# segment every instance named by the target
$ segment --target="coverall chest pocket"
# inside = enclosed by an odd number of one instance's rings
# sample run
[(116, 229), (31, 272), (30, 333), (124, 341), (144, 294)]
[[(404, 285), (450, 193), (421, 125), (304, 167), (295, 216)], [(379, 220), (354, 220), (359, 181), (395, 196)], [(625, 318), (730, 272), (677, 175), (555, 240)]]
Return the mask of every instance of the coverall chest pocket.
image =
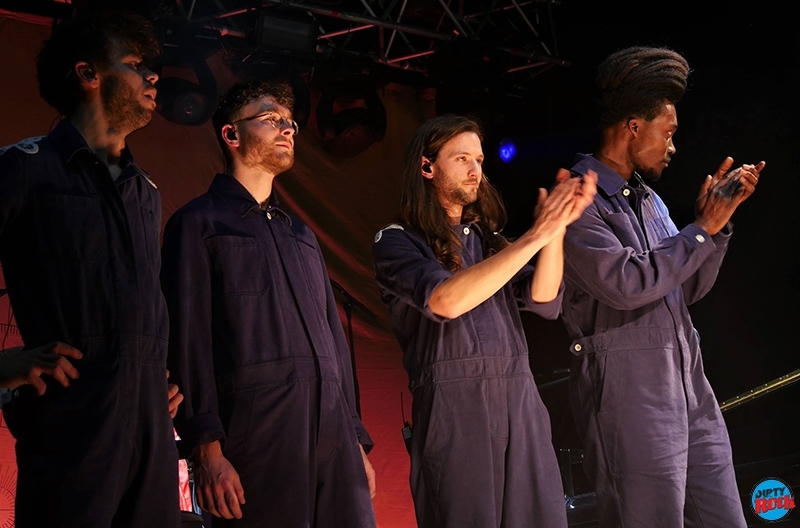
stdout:
[(606, 214), (604, 218), (612, 230), (622, 246), (634, 248), (637, 252), (643, 250), (646, 246), (646, 242), (636, 235), (642, 231), (638, 224), (638, 221), (630, 215), (622, 212)]
[(263, 252), (255, 238), (249, 237), (226, 235), (220, 235), (208, 239), (207, 243), (212, 269), (212, 274), (215, 286), (224, 295), (259, 295), (265, 293), (268, 287)]
[(103, 211), (100, 199), (92, 196), (49, 193), (40, 193), (40, 201), (39, 220), (42, 226), (41, 233), (48, 233), (46, 239), (42, 237), (39, 244), (41, 257), (54, 259), (75, 262), (93, 262), (107, 258), (108, 243)]

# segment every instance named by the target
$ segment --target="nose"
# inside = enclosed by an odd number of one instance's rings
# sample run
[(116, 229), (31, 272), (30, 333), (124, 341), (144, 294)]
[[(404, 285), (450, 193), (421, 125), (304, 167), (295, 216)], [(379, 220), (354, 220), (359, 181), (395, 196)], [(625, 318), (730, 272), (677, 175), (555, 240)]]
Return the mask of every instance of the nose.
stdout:
[(674, 143), (672, 138), (670, 138), (668, 144), (668, 146), (667, 151), (670, 156), (675, 154), (676, 150)]
[(157, 81), (159, 77), (157, 74), (148, 68), (145, 67), (143, 73), (143, 78), (148, 82), (151, 84), (155, 84)]
[(480, 163), (476, 160), (473, 160), (469, 165), (469, 174), (472, 175), (476, 175), (480, 176), (482, 172), (482, 168)]
[(282, 118), (279, 124), (280, 135), (281, 134), (285, 136), (293, 136), (296, 134), (295, 127), (296, 126), (292, 120), (286, 118)]

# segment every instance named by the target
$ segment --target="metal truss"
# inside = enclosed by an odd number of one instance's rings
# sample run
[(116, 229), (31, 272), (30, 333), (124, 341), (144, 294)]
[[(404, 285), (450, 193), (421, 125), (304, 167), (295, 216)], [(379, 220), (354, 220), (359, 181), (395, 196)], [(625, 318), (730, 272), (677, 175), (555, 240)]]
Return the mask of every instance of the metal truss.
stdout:
[[(172, 14), (185, 25), (217, 33), (235, 48), (230, 39), (240, 38), (251, 41), (256, 18), (263, 16), (285, 16), (315, 24), (315, 54), (319, 57), (339, 59), (346, 57), (361, 64), (379, 65), (425, 78), (440, 78), (444, 75), (466, 76), (470, 74), (501, 76), (515, 82), (529, 80), (555, 66), (568, 66), (570, 62), (559, 56), (553, 12), (561, 0), (259, 0), (173, 0), (159, 4), (162, 10), (172, 4)], [(282, 51), (263, 49), (257, 51), (239, 46), (247, 60), (252, 60), (254, 52), (261, 57)]]

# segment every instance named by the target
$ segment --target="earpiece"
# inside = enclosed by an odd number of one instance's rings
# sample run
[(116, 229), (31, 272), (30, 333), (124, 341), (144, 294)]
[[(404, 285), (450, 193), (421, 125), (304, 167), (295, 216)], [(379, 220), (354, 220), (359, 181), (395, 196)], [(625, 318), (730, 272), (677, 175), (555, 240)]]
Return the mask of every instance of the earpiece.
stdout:
[(421, 169), (423, 173), (429, 174), (432, 172), (432, 168), (430, 163), (428, 162), (426, 162), (422, 164), (422, 168)]
[(229, 140), (233, 141), (237, 139), (236, 132), (235, 128), (230, 128), (227, 132), (225, 137)]
[(81, 74), (81, 75), (84, 79), (88, 81), (92, 80), (96, 78), (96, 74), (94, 68), (90, 65), (88, 64), (80, 70)]

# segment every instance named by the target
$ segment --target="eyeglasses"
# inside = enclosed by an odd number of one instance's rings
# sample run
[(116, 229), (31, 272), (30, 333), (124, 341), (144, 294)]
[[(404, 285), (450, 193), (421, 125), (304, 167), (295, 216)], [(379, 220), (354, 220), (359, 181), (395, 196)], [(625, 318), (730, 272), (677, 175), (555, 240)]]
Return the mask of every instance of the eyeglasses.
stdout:
[(253, 116), (239, 119), (232, 122), (234, 124), (245, 121), (249, 121), (258, 119), (270, 123), (273, 128), (280, 130), (286, 125), (292, 129), (295, 136), (299, 133), (299, 126), (296, 121), (290, 118), (285, 118), (279, 114), (273, 111), (266, 111)]

